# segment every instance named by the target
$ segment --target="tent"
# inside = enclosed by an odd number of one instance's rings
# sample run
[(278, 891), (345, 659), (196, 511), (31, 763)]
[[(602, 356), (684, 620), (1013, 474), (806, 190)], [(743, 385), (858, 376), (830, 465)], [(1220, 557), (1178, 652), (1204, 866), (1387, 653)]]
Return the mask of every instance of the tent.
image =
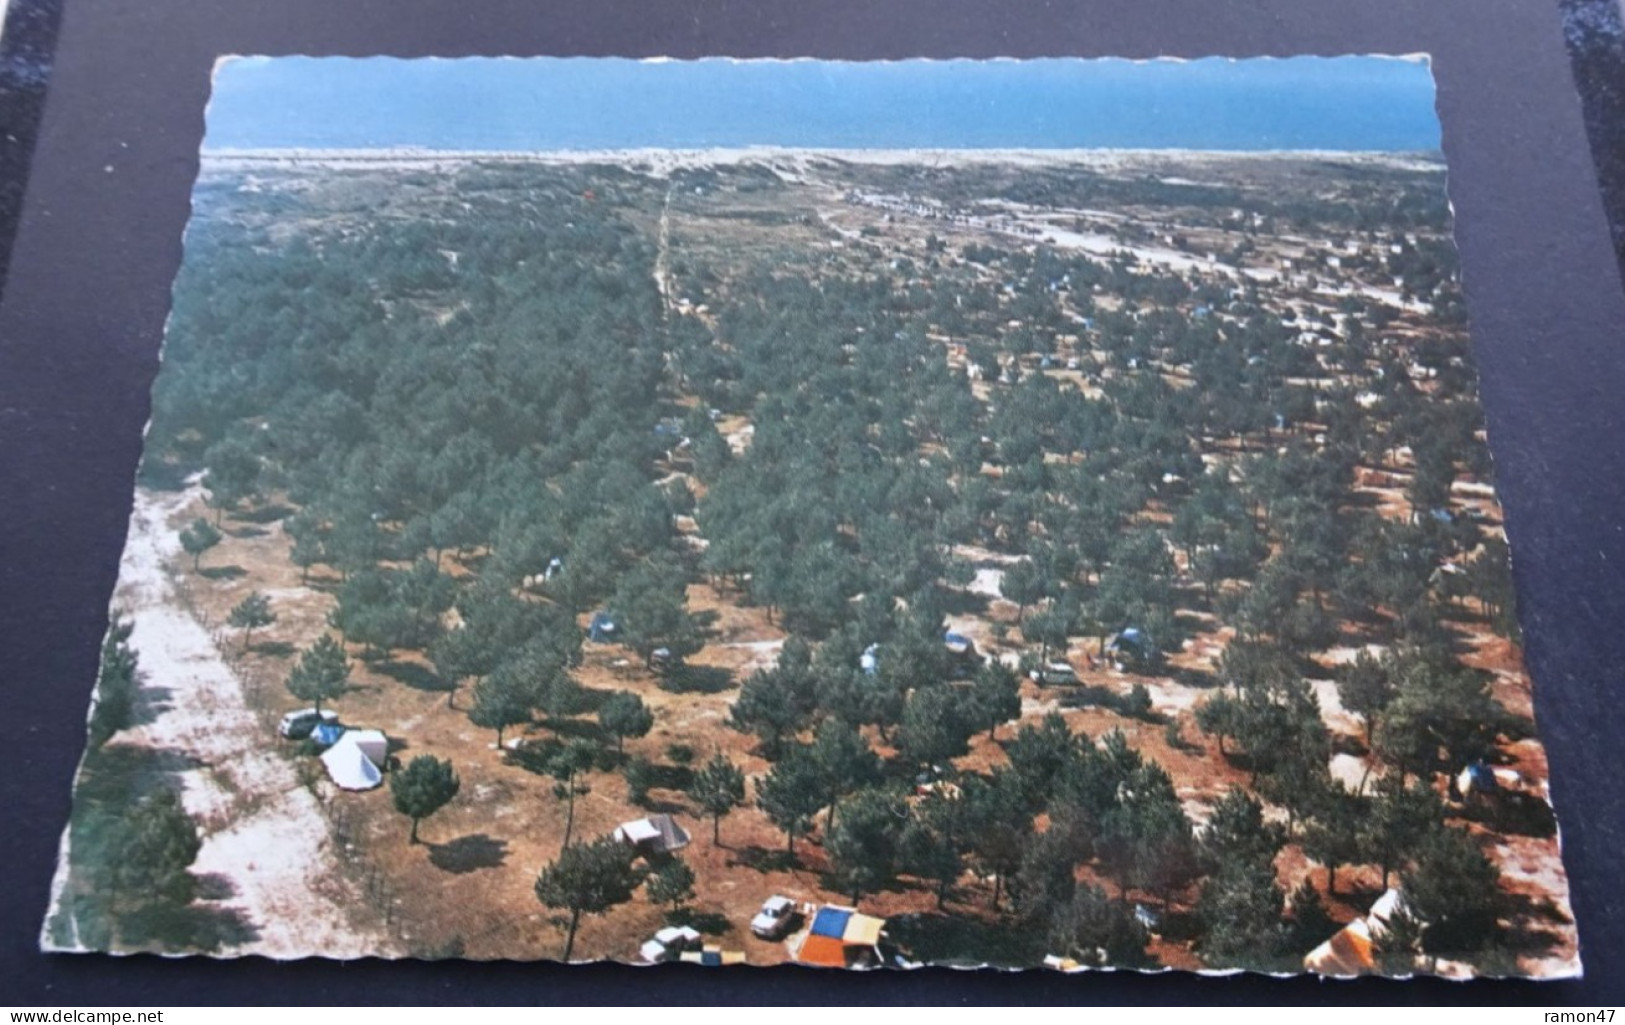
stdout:
[(1150, 635), (1137, 627), (1126, 627), (1114, 636), (1107, 642), (1106, 651), (1118, 660), (1142, 663), (1154, 662), (1158, 651)]
[(384, 732), (374, 729), (351, 730), (346, 734), (375, 766), (382, 766), (386, 763), (388, 755), (388, 740)]
[(1129, 650), (1142, 654), (1151, 649), (1151, 638), (1137, 627), (1127, 627), (1118, 633), (1108, 644), (1109, 649)]
[(319, 748), (328, 748), (338, 742), (346, 732), (346, 728), (335, 722), (324, 722), (317, 726), (310, 734), (310, 738)]
[(1495, 795), (1501, 788), (1496, 772), (1482, 759), (1463, 769), (1455, 781), (1458, 791), (1464, 800), (1474, 798), (1486, 798)]
[(382, 776), (377, 765), (369, 758), (355, 738), (357, 731), (346, 732), (334, 745), (321, 755), (321, 759), (334, 783), (344, 790), (369, 790), (381, 785)]
[(974, 641), (965, 635), (950, 630), (944, 633), (944, 643), (948, 653), (951, 665), (951, 671), (956, 675), (968, 675), (980, 666), (981, 660)]
[(870, 644), (862, 653), (859, 661), (860, 669), (867, 675), (875, 675), (878, 669), (879, 644)]
[(653, 853), (669, 853), (686, 847), (690, 841), (690, 835), (668, 814), (664, 813), (622, 823), (614, 832), (615, 838), (641, 850)]
[(1404, 907), (1403, 897), (1397, 889), (1390, 888), (1373, 904), (1365, 918), (1356, 919), (1306, 955), (1303, 962), (1305, 969), (1326, 976), (1349, 977), (1377, 971), (1374, 945), (1386, 932), (1389, 918)]
[(680, 956), (680, 961), (708, 966), (721, 966), (747, 963), (743, 951), (726, 951), (715, 945), (706, 945), (699, 951), (684, 951)]
[(594, 613), (588, 628), (589, 639), (595, 642), (606, 643), (615, 641), (616, 624), (611, 614), (605, 609)]
[(1341, 977), (1353, 977), (1376, 970), (1372, 947), (1372, 938), (1369, 927), (1364, 919), (1356, 919), (1306, 955), (1303, 962), (1305, 969), (1324, 976)]
[(883, 919), (859, 913), (855, 909), (829, 905), (817, 909), (807, 930), (790, 941), (791, 958), (801, 964), (826, 967), (865, 967), (881, 964), (878, 946), (885, 923)]

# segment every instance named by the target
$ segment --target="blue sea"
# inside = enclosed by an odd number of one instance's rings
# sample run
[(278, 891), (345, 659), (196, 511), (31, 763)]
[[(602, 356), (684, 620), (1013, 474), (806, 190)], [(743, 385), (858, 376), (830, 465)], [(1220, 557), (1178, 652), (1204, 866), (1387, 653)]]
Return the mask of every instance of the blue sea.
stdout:
[(232, 59), (218, 67), (208, 116), (206, 149), (415, 147), (432, 149), (527, 150), (773, 146), (807, 148), (1103, 148), (1255, 150), (1435, 151), (1440, 143), (1431, 70), (1423, 58), (1363, 57), (1128, 61), (1075, 59), (883, 62), (477, 58), (444, 59), (251, 57)]

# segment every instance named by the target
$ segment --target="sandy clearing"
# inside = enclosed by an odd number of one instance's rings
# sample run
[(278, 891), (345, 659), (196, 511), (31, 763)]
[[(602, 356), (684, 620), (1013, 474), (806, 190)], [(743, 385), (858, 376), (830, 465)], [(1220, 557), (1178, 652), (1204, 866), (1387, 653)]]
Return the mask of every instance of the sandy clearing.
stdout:
[(747, 675), (755, 671), (773, 669), (776, 665), (784, 643), (783, 639), (726, 643), (718, 646), (723, 648), (744, 650), (749, 653), (748, 659), (737, 668), (736, 673), (740, 675)]
[(1002, 598), (1002, 583), (1004, 570), (996, 568), (977, 568), (972, 580), (966, 589), (971, 593), (982, 595), (991, 598)]
[(134, 623), (129, 645), (138, 653), (145, 687), (164, 700), (154, 722), (122, 732), (111, 743), (166, 750), (197, 766), (179, 772), (184, 806), (200, 825), (203, 842), (192, 872), (227, 880), (232, 891), (215, 905), (238, 914), (251, 928), (247, 941), (216, 952), (225, 956), (256, 954), (279, 959), (317, 955), (343, 959), (399, 953), (391, 939), (352, 920), (347, 908), (363, 906), (361, 895), (347, 882), (330, 843), (328, 825), (316, 795), (302, 785), (293, 765), (270, 746), (266, 730), (245, 703), (242, 684), (227, 664), (210, 632), (183, 609), (183, 598), (169, 578), (167, 566), (182, 555), (173, 521), (182, 518), (198, 497), (195, 489), (167, 495), (138, 489), (114, 601), (115, 609)]
[(1332, 756), (1329, 763), (1329, 770), (1331, 777), (1345, 785), (1350, 791), (1358, 792), (1373, 774), (1366, 761), (1358, 756), (1344, 753), (1339, 753)]
[(1329, 680), (1311, 679), (1307, 681), (1318, 702), (1322, 719), (1329, 729), (1353, 736), (1363, 736), (1363, 729), (1357, 716), (1345, 709), (1341, 703), (1336, 682)]

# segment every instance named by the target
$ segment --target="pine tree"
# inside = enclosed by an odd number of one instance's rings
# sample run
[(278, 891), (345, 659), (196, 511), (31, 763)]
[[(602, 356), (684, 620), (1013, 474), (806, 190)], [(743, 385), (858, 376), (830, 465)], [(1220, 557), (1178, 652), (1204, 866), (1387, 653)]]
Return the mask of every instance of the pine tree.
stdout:
[(1383, 887), (1387, 889), (1392, 872), (1403, 865), (1422, 846), (1429, 835), (1440, 827), (1445, 815), (1445, 808), (1437, 793), (1423, 780), (1406, 788), (1397, 776), (1384, 776), (1376, 785), (1374, 797), (1368, 801), (1358, 829), (1364, 859), (1381, 867)]
[(1421, 926), (1421, 950), (1431, 957), (1459, 957), (1474, 954), (1493, 944), (1499, 932), (1498, 919), (1506, 900), (1499, 887), (1500, 875), (1494, 864), (1466, 832), (1452, 828), (1439, 828), (1424, 840), (1410, 869), (1401, 873), (1401, 888), (1408, 906)]
[(816, 762), (804, 747), (793, 749), (770, 770), (757, 784), (757, 804), (774, 824), (786, 833), (788, 853), (793, 859), (795, 837), (811, 828), (813, 816), (824, 806), (825, 793), (823, 777)]
[(204, 519), (198, 518), (188, 527), (181, 531), (180, 540), (184, 551), (193, 557), (193, 567), (195, 573), (199, 568), (202, 555), (219, 544), (223, 536), (215, 526)]
[(119, 853), (109, 866), (114, 905), (127, 913), (155, 906), (179, 907), (190, 903), (195, 893), (196, 881), (189, 870), (202, 846), (197, 828), (175, 793), (167, 789), (159, 789), (139, 799), (120, 823), (122, 834), (116, 848)]
[(1031, 559), (1021, 559), (1006, 566), (1000, 576), (1000, 592), (1002, 597), (1018, 605), (1018, 625), (1022, 623), (1027, 608), (1046, 596), (1048, 583)]
[(410, 844), (419, 844), (418, 829), (421, 820), (433, 814), (455, 797), (460, 789), (460, 781), (450, 761), (427, 755), (416, 756), (404, 769), (392, 773), (389, 778), (391, 794), (396, 810), (411, 819)]
[(469, 721), (478, 727), (495, 729), (497, 734), (496, 742), (499, 750), (502, 746), (504, 729), (530, 722), (535, 705), (535, 693), (529, 681), (523, 679), (516, 673), (499, 670), (479, 680), (472, 690), (472, 704), (468, 713)]
[(821, 722), (807, 751), (818, 767), (826, 788), (829, 811), (825, 829), (833, 827), (838, 801), (847, 794), (878, 782), (881, 775), (881, 763), (857, 729), (836, 718), (829, 718)]
[(547, 907), (567, 911), (569, 915), (566, 944), (561, 959), (566, 962), (570, 960), (581, 915), (600, 915), (630, 900), (641, 879), (633, 864), (633, 851), (629, 846), (611, 837), (603, 837), (592, 842), (565, 848), (557, 859), (542, 870), (534, 886), (537, 899)]
[(672, 916), (676, 915), (681, 905), (695, 897), (695, 875), (686, 863), (677, 857), (671, 857), (649, 875), (646, 885), (646, 893), (653, 903), (672, 905)]
[(1210, 871), (1218, 871), (1230, 864), (1264, 865), (1272, 864), (1284, 840), (1280, 827), (1264, 822), (1262, 803), (1238, 787), (1232, 787), (1214, 806), (1200, 838), (1200, 846)]
[(629, 737), (642, 737), (648, 733), (654, 722), (653, 714), (639, 696), (628, 692), (618, 692), (605, 699), (599, 710), (599, 721), (603, 728), (617, 738), (617, 754), (624, 753), (624, 738)]
[(1292, 938), (1290, 949), (1306, 951), (1313, 949), (1335, 933), (1339, 927), (1327, 910), (1321, 896), (1307, 876), (1292, 893), (1288, 900)]
[(1055, 910), (1048, 936), (1051, 949), (1091, 967), (1134, 968), (1153, 967), (1157, 962), (1146, 950), (1150, 938), (1146, 929), (1122, 902), (1110, 900), (1104, 891), (1094, 886), (1085, 885), (1077, 888), (1070, 902)]
[(103, 644), (92, 715), (89, 726), (90, 742), (98, 748), (119, 731), (131, 725), (140, 679), (137, 653), (128, 643), (133, 631), (133, 621), (116, 619), (110, 626)]
[(310, 701), (319, 713), (323, 701), (337, 698), (347, 690), (349, 666), (343, 647), (329, 635), (324, 635), (303, 653), (287, 679), (286, 686), (295, 697), (305, 701)]
[(854, 906), (863, 892), (875, 890), (894, 879), (899, 853), (899, 839), (907, 805), (897, 796), (878, 789), (862, 789), (849, 800), (839, 821), (826, 832), (824, 843), (835, 882), (850, 895)]
[(1360, 826), (1366, 815), (1369, 802), (1350, 793), (1340, 782), (1328, 779), (1322, 783), (1319, 794), (1310, 802), (1310, 818), (1302, 838), (1303, 848), (1307, 856), (1325, 866), (1327, 871), (1327, 894), (1336, 896), (1336, 875), (1339, 865), (1357, 863), (1363, 850), (1359, 834)]
[(1246, 968), (1259, 971), (1285, 970), (1286, 935), (1283, 923), (1284, 901), (1271, 866), (1237, 862), (1225, 865), (1204, 884), (1197, 906), (1197, 914), (1205, 929), (1199, 947), (1204, 962), (1214, 968)]
[(907, 698), (897, 736), (897, 746), (904, 757), (914, 764), (923, 766), (944, 765), (967, 752), (969, 739), (977, 726), (966, 713), (965, 703), (955, 688), (938, 683), (917, 689)]
[(566, 802), (566, 822), (561, 849), (568, 849), (572, 837), (576, 796), (588, 791), (579, 778), (596, 762), (596, 750), (592, 744), (583, 740), (574, 740), (562, 746), (547, 759), (543, 770), (555, 779), (554, 793), (557, 798)]
[(616, 611), (621, 640), (633, 648), (649, 666), (655, 649), (665, 647), (679, 658), (699, 650), (702, 644), (698, 625), (686, 608), (686, 573), (673, 561), (641, 563), (620, 577), (611, 605)]
[(249, 650), (252, 631), (257, 628), (265, 627), (274, 623), (277, 617), (270, 609), (269, 599), (256, 590), (247, 596), (242, 601), (232, 608), (228, 616), (228, 625), (244, 629), (242, 648), (245, 653)]
[(1001, 892), (1007, 877), (1017, 871), (1033, 830), (1033, 818), (1025, 803), (1022, 783), (1012, 772), (997, 770), (988, 777), (973, 776), (966, 779), (962, 796), (966, 846), (984, 875), (993, 875), (995, 883), (990, 906), (997, 912)]
[(970, 695), (971, 705), (979, 721), (987, 724), (989, 741), (995, 739), (995, 731), (998, 725), (1018, 718), (1021, 713), (1020, 680), (1015, 671), (997, 660), (992, 660), (980, 667), (974, 675)]
[(1398, 693), (1391, 679), (1392, 664), (1390, 660), (1379, 661), (1363, 650), (1354, 663), (1348, 666), (1337, 683), (1339, 701), (1346, 709), (1360, 716), (1364, 724), (1367, 745), (1371, 745), (1376, 721)]
[(703, 813), (713, 817), (713, 846), (719, 845), (720, 818), (742, 803), (745, 797), (745, 781), (743, 773), (719, 751), (693, 777), (687, 793), (699, 806)]
[(914, 804), (913, 812), (898, 839), (898, 858), (902, 870), (917, 877), (936, 881), (937, 909), (943, 908), (949, 889), (964, 871), (962, 843), (966, 831), (964, 807), (960, 795), (933, 791)]

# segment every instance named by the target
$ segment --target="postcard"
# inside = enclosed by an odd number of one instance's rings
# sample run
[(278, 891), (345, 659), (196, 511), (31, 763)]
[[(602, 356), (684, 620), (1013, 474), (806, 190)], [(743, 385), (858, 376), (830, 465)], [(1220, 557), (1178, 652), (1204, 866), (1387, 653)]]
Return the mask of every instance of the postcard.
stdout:
[(1360, 56), (1261, 60), (829, 61), (233, 58), (220, 62), (121, 568), (43, 948), (220, 956), (450, 958), (900, 968), (923, 965), (1554, 978), (1581, 970), (1477, 386), (1427, 59)]

